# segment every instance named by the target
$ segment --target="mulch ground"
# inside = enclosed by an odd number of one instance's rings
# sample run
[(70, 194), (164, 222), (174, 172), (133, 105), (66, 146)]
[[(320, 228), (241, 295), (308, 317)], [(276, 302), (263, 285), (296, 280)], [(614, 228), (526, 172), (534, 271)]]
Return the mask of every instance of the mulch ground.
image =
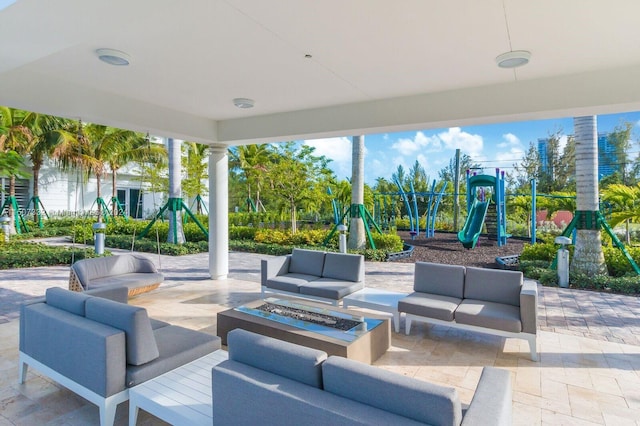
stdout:
[(422, 232), (420, 236), (413, 240), (407, 231), (397, 231), (405, 243), (414, 246), (413, 254), (410, 258), (400, 259), (395, 262), (413, 263), (420, 261), (490, 268), (497, 268), (495, 258), (513, 255), (519, 255), (522, 251), (525, 242), (521, 240), (510, 238), (505, 246), (498, 247), (497, 242), (489, 239), (484, 235), (480, 237), (478, 243), (474, 249), (465, 249), (457, 238), (457, 234), (436, 231), (435, 236), (427, 239)]

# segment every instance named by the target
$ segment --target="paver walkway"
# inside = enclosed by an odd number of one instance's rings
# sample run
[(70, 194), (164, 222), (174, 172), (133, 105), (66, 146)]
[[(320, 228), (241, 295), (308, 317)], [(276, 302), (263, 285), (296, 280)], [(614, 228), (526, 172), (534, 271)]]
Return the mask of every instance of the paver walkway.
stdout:
[[(539, 304), (539, 330), (548, 331), (606, 341), (640, 346), (640, 298), (636, 297), (597, 292), (546, 287), (539, 286), (540, 293)], [(68, 282), (68, 267), (57, 266), (8, 270), (0, 270), (0, 323), (6, 322), (19, 316), (19, 305), (25, 301), (42, 295), (42, 282), (47, 280), (47, 287), (54, 286), (66, 287)], [(147, 254), (161, 269), (165, 275), (165, 282), (162, 286), (180, 285), (192, 280), (208, 279), (208, 253), (176, 257)], [(399, 291), (412, 292), (414, 264), (386, 262), (366, 262), (365, 270), (367, 286), (389, 288)], [(245, 281), (260, 282), (260, 259), (270, 257), (266, 255), (231, 252), (229, 262), (229, 278)]]

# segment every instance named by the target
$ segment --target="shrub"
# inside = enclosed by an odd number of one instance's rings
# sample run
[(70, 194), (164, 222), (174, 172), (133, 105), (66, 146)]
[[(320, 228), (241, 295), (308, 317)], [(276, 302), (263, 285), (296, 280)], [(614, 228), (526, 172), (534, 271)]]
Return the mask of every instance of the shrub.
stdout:
[[(627, 258), (624, 255), (621, 250), (615, 247), (605, 246), (603, 249), (605, 260), (610, 275), (616, 277), (621, 277), (629, 273), (633, 272), (633, 269)], [(626, 247), (627, 251), (636, 263), (640, 263), (640, 248), (636, 247)]]
[(529, 260), (538, 260), (550, 262), (555, 258), (558, 247), (557, 245), (550, 243), (539, 243), (534, 245), (528, 244), (525, 245), (522, 252), (520, 256), (520, 261)]
[(16, 242), (7, 243), (2, 245), (2, 250), (3, 254), (0, 258), (0, 269), (6, 269), (58, 265), (71, 265), (74, 261), (90, 257), (96, 257), (95, 252), (91, 249), (75, 249), (57, 246), (52, 246), (39, 243)]
[(382, 234), (376, 233), (372, 233), (372, 238), (375, 244), (377, 250), (380, 250), (385, 252), (394, 253), (402, 251), (404, 244), (401, 238), (397, 234), (393, 233)]
[(256, 228), (245, 226), (233, 226), (233, 225), (229, 227), (229, 240), (254, 240), (256, 232), (259, 230)]

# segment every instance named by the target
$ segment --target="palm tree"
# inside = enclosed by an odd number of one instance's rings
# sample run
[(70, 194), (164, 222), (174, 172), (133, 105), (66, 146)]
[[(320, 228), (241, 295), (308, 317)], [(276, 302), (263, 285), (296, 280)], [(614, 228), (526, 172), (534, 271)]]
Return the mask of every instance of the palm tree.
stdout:
[(182, 210), (181, 187), (181, 142), (177, 141), (172, 138), (167, 138), (167, 144), (169, 171), (169, 231), (167, 243), (182, 244), (186, 241), (182, 224)]
[(364, 136), (354, 136), (352, 139), (352, 179), (351, 206), (358, 206), (357, 214), (352, 207), (351, 214), (351, 218), (348, 242), (348, 248), (353, 249), (362, 249), (366, 248), (366, 238), (364, 222), (364, 218), (360, 217), (359, 213), (364, 211), (362, 207), (364, 204)]
[[(0, 151), (5, 152), (14, 152), (19, 155), (23, 156), (27, 154), (27, 147), (31, 144), (34, 137), (31, 129), (35, 124), (37, 118), (37, 114), (17, 109), (5, 107), (0, 107)], [(12, 205), (9, 205), (8, 210), (10, 221), (10, 232), (15, 234), (16, 213)], [(15, 197), (16, 173), (11, 173), (9, 177), (9, 197)]]
[(185, 146), (187, 155), (182, 157), (183, 162), (183, 166), (187, 174), (186, 178), (182, 180), (182, 189), (186, 196), (191, 198), (196, 197), (196, 212), (202, 214), (201, 195), (206, 195), (208, 191), (207, 186), (202, 182), (207, 179), (208, 159), (208, 146), (192, 142), (185, 142)]
[(626, 244), (630, 244), (630, 232), (629, 225), (632, 220), (640, 220), (640, 205), (636, 203), (640, 198), (640, 183), (633, 186), (628, 186), (621, 184), (613, 184), (603, 191), (603, 199), (612, 203), (616, 211), (611, 215), (610, 224), (612, 228), (624, 222), (626, 226)]
[[(577, 195), (576, 202), (578, 211), (593, 213), (594, 221), (599, 208), (598, 197), (598, 182), (597, 178), (598, 162), (597, 139), (597, 125), (595, 116), (574, 117), (574, 123), (576, 143), (576, 177)], [(602, 247), (600, 231), (597, 226), (592, 226), (591, 229), (578, 229), (573, 260), (571, 266), (572, 270), (586, 274), (590, 276), (607, 273)]]
[(117, 174), (120, 169), (127, 164), (133, 162), (143, 163), (146, 162), (151, 162), (155, 164), (161, 164), (166, 161), (167, 153), (166, 148), (162, 145), (150, 142), (149, 138), (134, 132), (123, 131), (122, 137), (114, 139), (109, 151), (105, 153), (105, 158), (112, 174), (112, 214), (115, 216), (117, 212)]
[(34, 137), (26, 147), (32, 166), (33, 183), (31, 200), (34, 205), (34, 219), (42, 228), (42, 218), (40, 210), (39, 187), (39, 183), (40, 171), (46, 158), (51, 156), (59, 144), (66, 144), (75, 139), (75, 134), (67, 130), (72, 129), (72, 123), (68, 120), (57, 117), (45, 115), (39, 115), (37, 122), (37, 128), (32, 130)]
[(232, 154), (230, 162), (232, 167), (241, 169), (245, 177), (247, 188), (248, 204), (252, 197), (252, 185), (254, 186), (256, 195), (255, 208), (256, 212), (260, 208), (265, 209), (260, 199), (260, 194), (273, 154), (273, 150), (269, 144), (256, 144), (250, 145), (238, 146)]
[(102, 181), (111, 163), (117, 171), (124, 163), (119, 160), (121, 156), (126, 157), (128, 152), (132, 151), (130, 145), (132, 141), (139, 137), (136, 132), (90, 123), (83, 127), (82, 123), (78, 122), (76, 129), (77, 136), (68, 140), (56, 147), (52, 155), (59, 163), (63, 169), (76, 168), (87, 177), (90, 173), (96, 177), (96, 199), (98, 215), (98, 221), (102, 222), (102, 210), (104, 203), (101, 191)]

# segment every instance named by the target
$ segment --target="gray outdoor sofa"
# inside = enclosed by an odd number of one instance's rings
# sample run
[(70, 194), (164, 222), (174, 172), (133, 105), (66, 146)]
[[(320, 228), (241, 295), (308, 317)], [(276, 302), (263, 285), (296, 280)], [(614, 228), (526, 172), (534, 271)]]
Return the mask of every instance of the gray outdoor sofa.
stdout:
[(455, 389), (437, 385), (337, 356), (328, 357), (325, 352), (274, 339), (237, 328), (228, 334), (229, 359), (212, 368), (212, 399), (214, 424), (229, 425), (254, 425), (267, 424), (290, 425), (420, 425), (512, 425), (512, 396), (511, 379), (509, 371), (485, 366), (470, 405), (463, 407)]
[(108, 286), (115, 287), (124, 286), (128, 288), (128, 296), (130, 297), (156, 289), (164, 280), (163, 274), (159, 272), (151, 260), (141, 255), (126, 253), (124, 254), (79, 260), (71, 266), (70, 273), (69, 290), (81, 292), (90, 289)]
[(220, 348), (220, 341), (218, 337), (148, 318), (146, 309), (127, 304), (127, 287), (110, 287), (79, 293), (59, 288), (47, 289), (45, 297), (21, 306), (19, 337), (19, 383), (26, 381), (28, 365), (93, 403), (99, 406), (101, 426), (113, 424), (117, 405), (128, 399), (129, 388), (197, 359)]
[(364, 288), (364, 259), (363, 255), (324, 252), (294, 248), (290, 255), (275, 257), (261, 261), (261, 280), (263, 297), (269, 292), (327, 302), (337, 306), (345, 296)]
[(530, 280), (523, 280), (522, 272), (438, 264), (425, 262), (415, 262), (414, 292), (398, 302), (398, 311), (405, 313), (406, 334), (410, 333), (412, 321), (418, 321), (449, 326), (507, 337), (524, 339), (528, 341), (532, 360), (537, 360), (537, 313), (538, 297), (537, 282)]

